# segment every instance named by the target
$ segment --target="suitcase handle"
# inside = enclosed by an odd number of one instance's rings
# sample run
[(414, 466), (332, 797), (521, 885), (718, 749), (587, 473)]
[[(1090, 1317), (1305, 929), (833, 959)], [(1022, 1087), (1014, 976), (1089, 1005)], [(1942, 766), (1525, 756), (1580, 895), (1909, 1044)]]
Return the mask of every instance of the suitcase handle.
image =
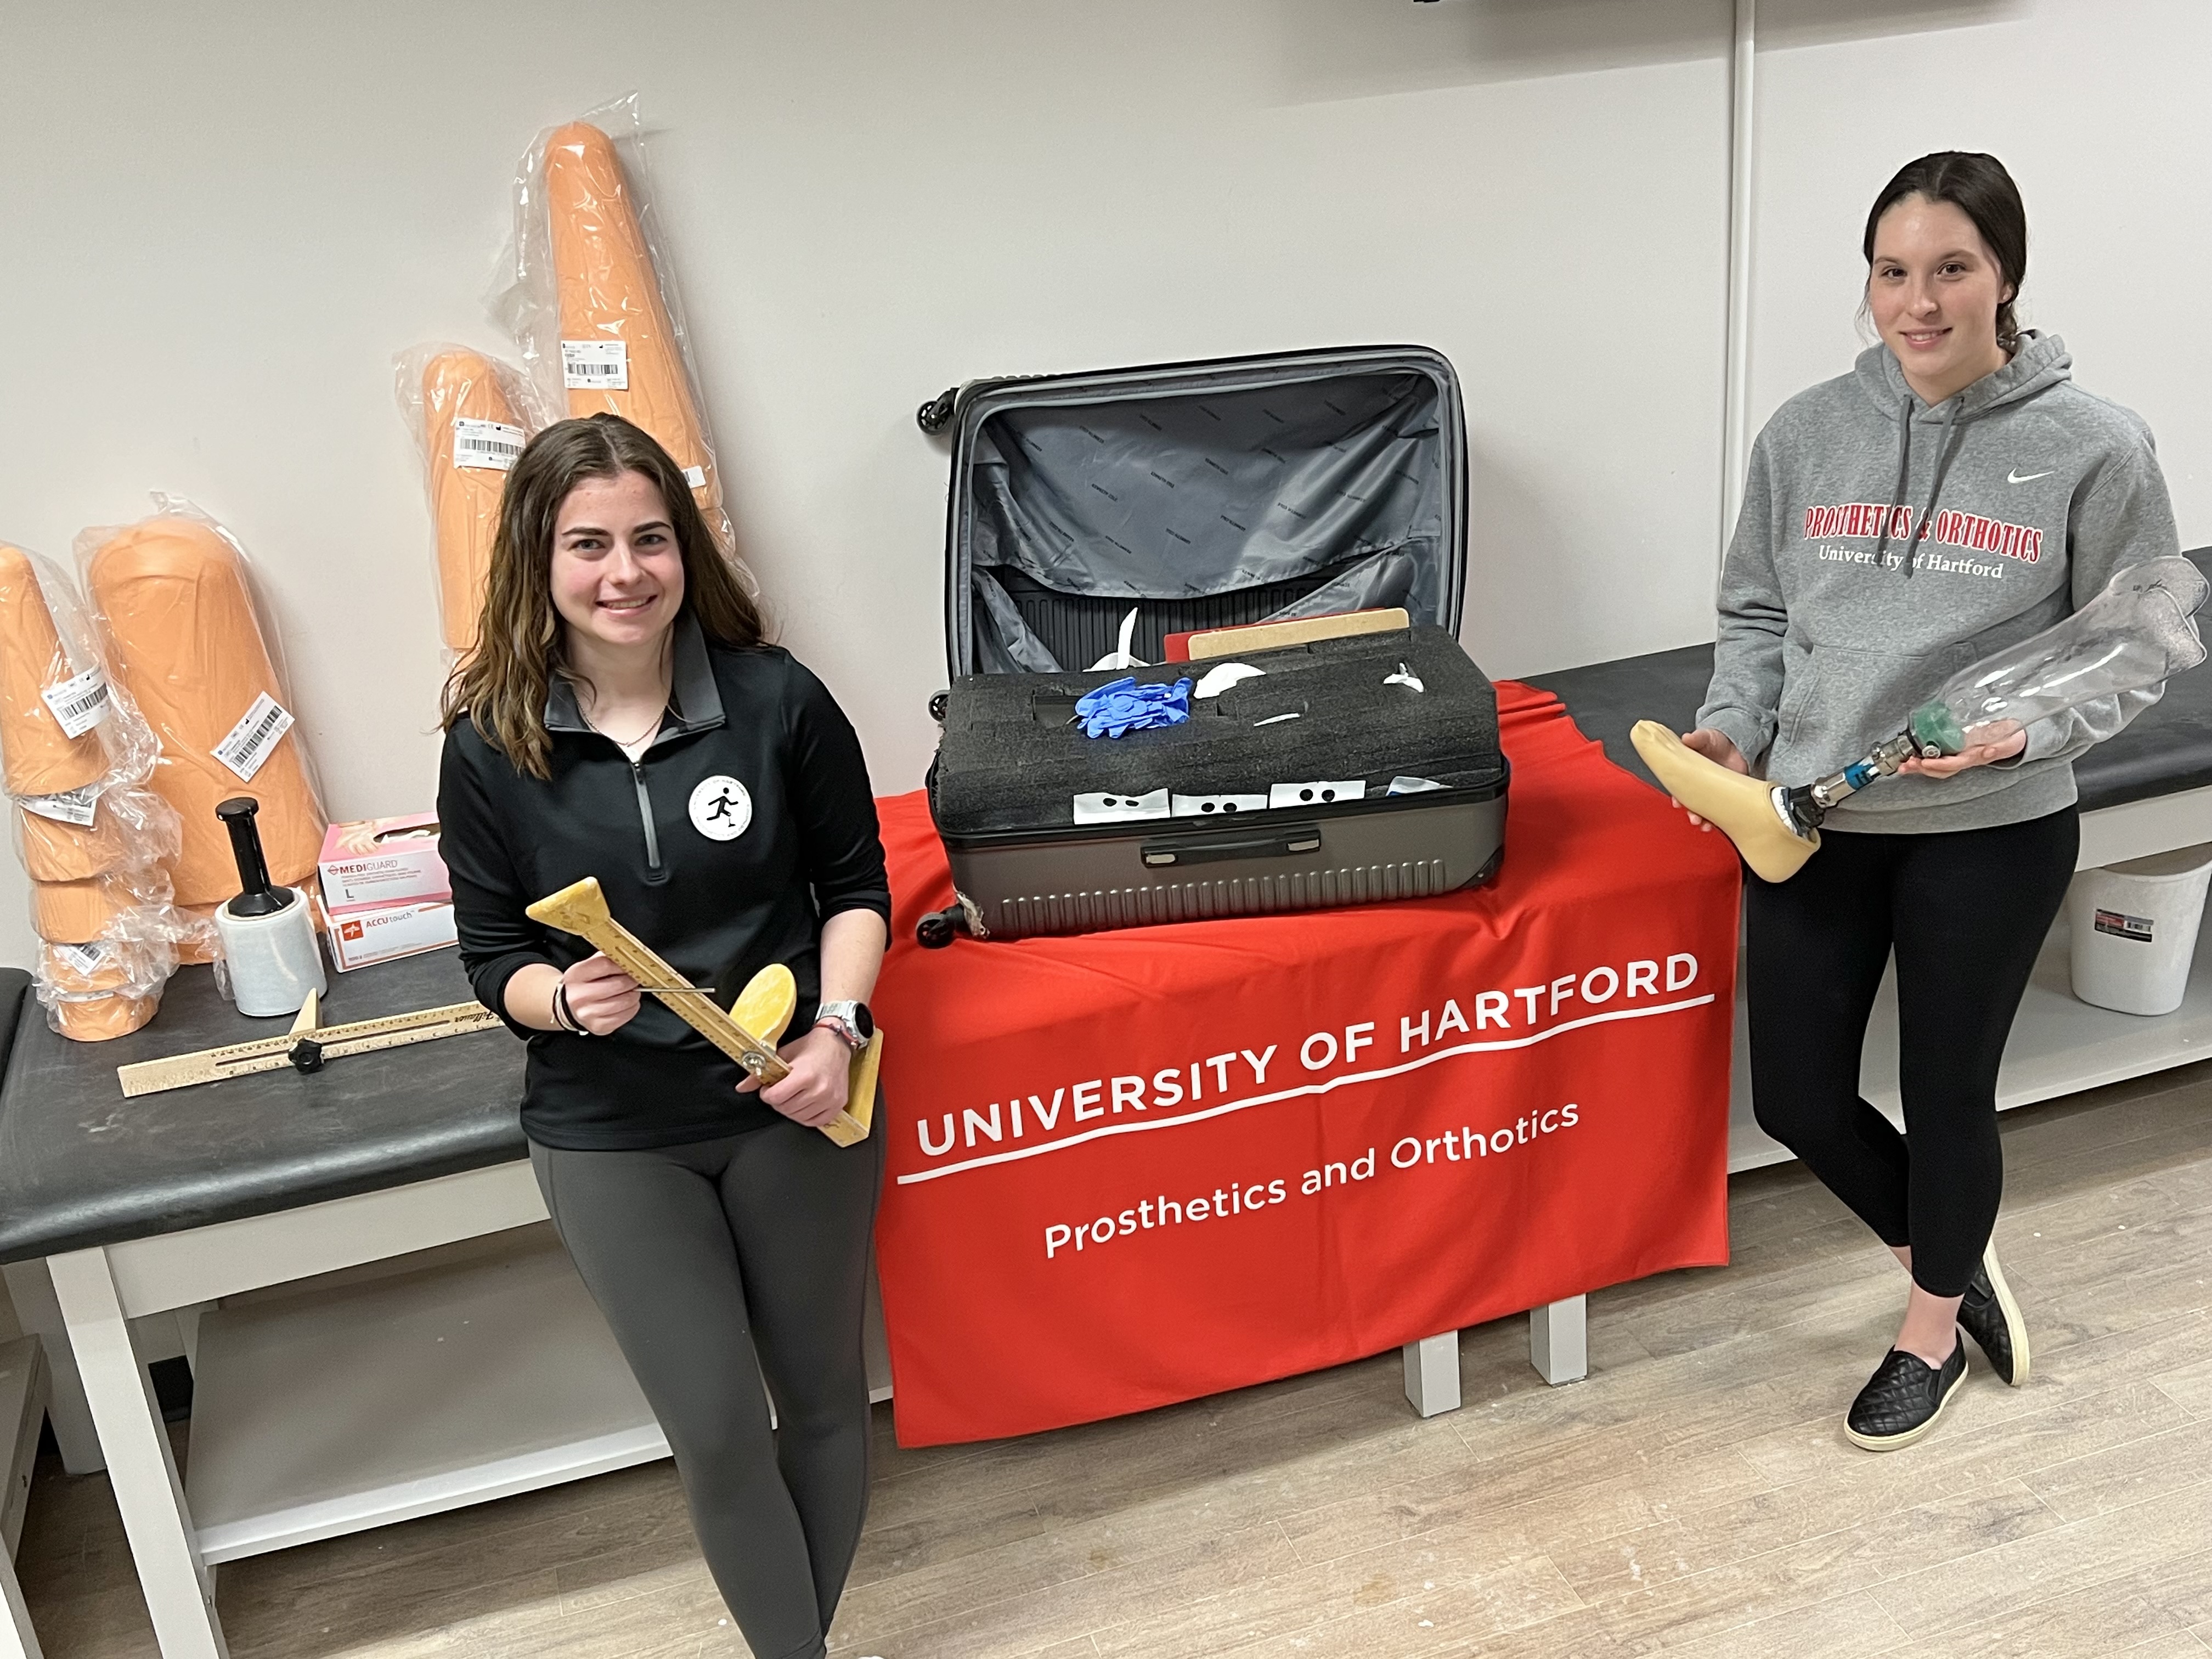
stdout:
[(1237, 830), (1148, 839), (1140, 845), (1141, 861), (1147, 866), (1164, 866), (1261, 856), (1282, 856), (1317, 852), (1323, 843), (1320, 825), (1310, 823), (1278, 826), (1261, 830)]

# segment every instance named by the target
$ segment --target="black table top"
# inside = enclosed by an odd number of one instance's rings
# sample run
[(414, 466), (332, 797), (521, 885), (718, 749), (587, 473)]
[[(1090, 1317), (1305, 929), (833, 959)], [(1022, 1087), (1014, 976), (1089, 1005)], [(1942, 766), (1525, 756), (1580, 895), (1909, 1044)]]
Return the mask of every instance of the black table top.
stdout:
[[(2074, 763), (2081, 810), (2104, 808), (2212, 784), (2212, 663), (2169, 681), (2165, 697), (2113, 738), (2090, 750)], [(1689, 731), (1710, 678), (1713, 648), (1708, 643), (1525, 678), (1524, 682), (1558, 695), (1586, 736), (1602, 744), (1613, 762), (1656, 786), (1629, 741), (1628, 732), (1638, 719), (1655, 719), (1679, 732)], [(2212, 548), (2187, 555), (2212, 577)]]
[[(118, 1066), (284, 1032), (289, 1019), (246, 1019), (218, 995), (210, 968), (185, 967), (171, 980), (155, 1020), (129, 1037), (85, 1045), (52, 1032), (35, 999), (22, 997), (0, 1095), (0, 1261), (21, 1260), (270, 1212), (526, 1157), (519, 1117), (524, 1045), (501, 1029), (334, 1060), (313, 1076), (284, 1069), (127, 1100), (119, 1091)], [(472, 1000), (456, 952), (450, 949), (331, 976), (321, 1018), (332, 1024)]]

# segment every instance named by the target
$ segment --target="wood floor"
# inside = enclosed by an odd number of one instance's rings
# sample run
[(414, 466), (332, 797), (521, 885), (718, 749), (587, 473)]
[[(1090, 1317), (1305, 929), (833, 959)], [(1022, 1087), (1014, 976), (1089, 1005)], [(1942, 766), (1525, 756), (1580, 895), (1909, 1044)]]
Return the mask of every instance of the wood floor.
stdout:
[[(2206, 1656), (2212, 1637), (2212, 1064), (2006, 1115), (2009, 1188), (1998, 1239), (2034, 1333), (2035, 1381), (2015, 1392), (1978, 1370), (1929, 1441), (1887, 1457), (1856, 1451), (1840, 1436), (1839, 1414), (1892, 1334), (1904, 1284), (1891, 1259), (1796, 1165), (1752, 1173), (1733, 1182), (1734, 1265), (1662, 1277), (1591, 1297), (1589, 1381), (1549, 1389), (1529, 1370), (1522, 1319), (1471, 1330), (1462, 1342), (1465, 1409), (1423, 1423), (1402, 1401), (1397, 1355), (1132, 1419), (985, 1447), (900, 1451), (879, 1407), (880, 1463), (869, 1530), (836, 1632), (837, 1653), (914, 1659), (1399, 1656), (1753, 1655), (1763, 1659), (1885, 1655)], [(234, 1655), (682, 1659), (746, 1654), (696, 1559), (670, 1468), (661, 1464), (223, 1567), (218, 1596)], [(116, 1659), (155, 1652), (106, 1485), (46, 1464), (35, 1483), (19, 1569), (43, 1642), (54, 1659)]]

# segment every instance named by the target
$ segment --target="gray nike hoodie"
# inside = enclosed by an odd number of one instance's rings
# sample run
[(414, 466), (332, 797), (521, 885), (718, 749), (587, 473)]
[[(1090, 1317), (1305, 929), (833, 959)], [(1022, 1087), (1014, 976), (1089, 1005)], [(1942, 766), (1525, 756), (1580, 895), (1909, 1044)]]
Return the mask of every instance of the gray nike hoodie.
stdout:
[[(1697, 723), (1724, 732), (1759, 775), (1795, 786), (1838, 770), (1900, 728), (1909, 713), (1960, 667), (2060, 622), (2097, 593), (2118, 568), (2179, 551), (2178, 532), (2148, 429), (2135, 414), (2075, 387), (2062, 340), (2030, 333), (2006, 366), (1933, 407), (1917, 398), (1886, 343), (1863, 351), (1852, 373), (1809, 388), (1784, 405), (1761, 431), (1751, 454), (1746, 495), (1723, 571), (1713, 677)], [(1931, 833), (2026, 821), (2061, 809), (2076, 799), (2070, 762), (2158, 699), (2160, 688), (2096, 702), (2032, 725), (2022, 757), (1942, 780), (1906, 775), (1882, 781), (1829, 813), (1832, 830)]]

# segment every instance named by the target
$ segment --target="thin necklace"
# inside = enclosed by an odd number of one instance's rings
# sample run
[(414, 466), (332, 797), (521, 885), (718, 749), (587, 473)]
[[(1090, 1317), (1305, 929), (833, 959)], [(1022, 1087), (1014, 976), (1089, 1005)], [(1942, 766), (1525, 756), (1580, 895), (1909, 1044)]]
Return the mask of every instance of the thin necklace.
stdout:
[(663, 710), (656, 714), (652, 721), (636, 735), (629, 739), (623, 739), (597, 726), (586, 713), (581, 716), (587, 726), (600, 735), (606, 736), (626, 751), (634, 744), (641, 742), (660, 726), (665, 713), (665, 704)]

